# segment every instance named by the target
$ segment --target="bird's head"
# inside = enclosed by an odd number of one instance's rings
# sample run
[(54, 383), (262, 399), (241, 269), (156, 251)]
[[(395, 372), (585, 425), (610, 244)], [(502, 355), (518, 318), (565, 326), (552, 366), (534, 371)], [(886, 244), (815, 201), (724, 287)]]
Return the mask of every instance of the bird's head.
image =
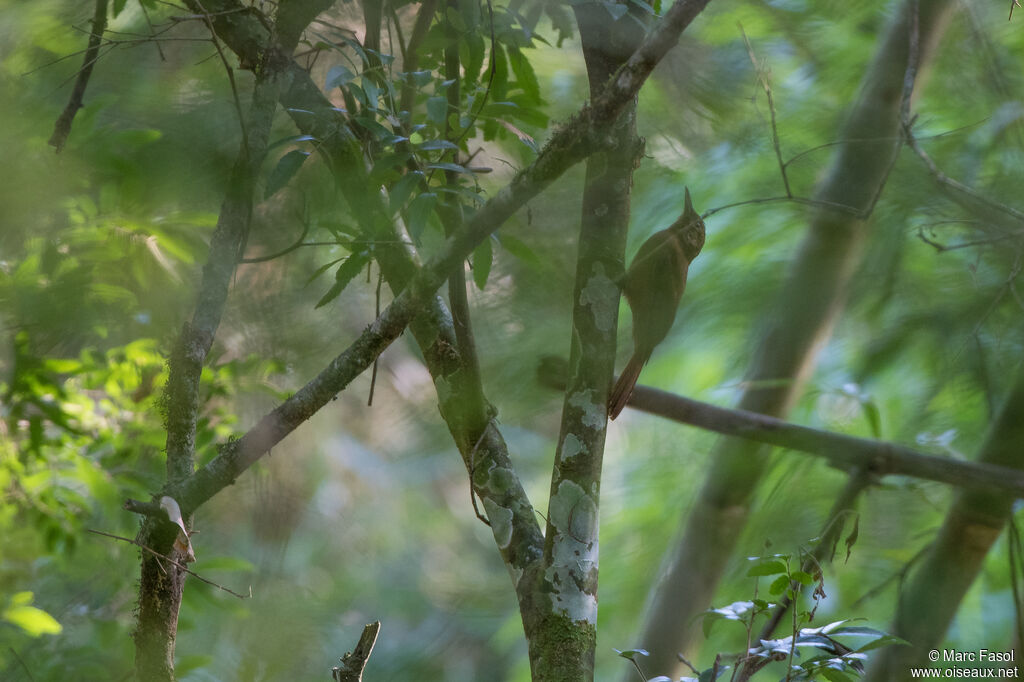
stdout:
[(685, 187), (685, 199), (684, 212), (672, 227), (679, 232), (685, 254), (688, 260), (692, 262), (700, 252), (705, 242), (705, 224), (693, 207), (689, 191)]

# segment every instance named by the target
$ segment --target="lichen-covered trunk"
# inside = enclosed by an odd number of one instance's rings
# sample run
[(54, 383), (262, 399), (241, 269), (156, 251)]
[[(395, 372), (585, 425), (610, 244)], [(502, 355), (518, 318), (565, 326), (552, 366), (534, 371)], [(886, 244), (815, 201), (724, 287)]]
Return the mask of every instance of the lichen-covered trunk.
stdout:
[[(636, 133), (636, 102), (634, 97), (611, 130), (604, 149), (588, 159), (582, 205), (573, 303), (569, 366), (560, 433), (553, 470), (545, 542), (543, 573), (537, 575), (537, 613), (523, 613), (534, 681), (593, 681), (597, 631), (598, 548), (600, 480), (607, 425), (607, 400), (614, 369), (619, 296), (617, 281), (621, 276), (630, 211), (632, 176), (643, 147)], [(600, 5), (574, 5), (589, 77), (592, 99), (598, 95), (614, 72), (627, 60), (643, 37), (638, 22), (629, 19), (614, 21)]]
[[(685, 523), (681, 540), (668, 557), (663, 574), (652, 591), (643, 632), (636, 643), (651, 652), (644, 667), (647, 674), (677, 676), (683, 671), (676, 653), (687, 652), (699, 630), (694, 618), (708, 607), (747, 518), (751, 497), (767, 464), (763, 445), (739, 439), (721, 438), (711, 454), (711, 469)], [(870, 223), (843, 212), (818, 208), (775, 304), (768, 309), (751, 366), (746, 375), (747, 388), (739, 402), (739, 408), (782, 418), (800, 394), (804, 383), (845, 302), (847, 286), (857, 264)], [(891, 23), (862, 82), (859, 98), (838, 138), (851, 141), (842, 145), (815, 198), (867, 212), (882, 190), (893, 158), (899, 149), (900, 109), (911, 35), (908, 13), (917, 3), (907, 1)], [(920, 63), (924, 64), (942, 33), (953, 3), (947, 0), (919, 3)]]

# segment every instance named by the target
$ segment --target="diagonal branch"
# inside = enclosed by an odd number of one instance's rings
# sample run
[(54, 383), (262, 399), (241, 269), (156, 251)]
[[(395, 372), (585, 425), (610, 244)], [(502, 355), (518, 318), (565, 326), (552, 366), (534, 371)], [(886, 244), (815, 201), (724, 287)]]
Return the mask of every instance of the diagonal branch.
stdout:
[[(243, 437), (222, 447), (219, 455), (189, 479), (167, 492), (178, 500), (184, 512), (191, 512), (234, 479), (352, 381), (395, 339), (418, 312), (427, 306), (449, 273), (460, 265), (482, 240), (503, 224), (505, 220), (574, 164), (604, 147), (604, 134), (635, 95), (658, 62), (709, 0), (678, 0), (591, 106), (583, 108), (569, 123), (557, 131), (532, 164), (517, 174), (511, 183), (492, 197), (466, 223), (464, 231), (449, 238), (432, 258), (411, 278), (408, 285), (350, 347), (336, 357), (321, 373), (265, 417)], [(258, 48), (262, 25), (236, 16), (232, 23), (215, 24), (219, 36), (244, 60)], [(291, 86), (282, 96), (296, 103), (311, 101), (314, 105), (322, 96), (297, 64), (290, 64)], [(315, 127), (324, 131), (319, 140), (336, 140), (339, 145), (352, 144), (352, 138), (340, 119), (324, 120), (306, 108)], [(206, 3), (211, 12), (231, 10), (236, 3), (225, 0)]]
[(65, 145), (71, 130), (73, 120), (78, 111), (83, 105), (84, 96), (95, 64), (98, 59), (103, 35), (107, 24), (108, 0), (96, 0), (94, 15), (87, 48), (84, 55), (83, 64), (77, 76), (68, 104), (56, 122), (49, 144), (55, 148), (56, 152), (60, 153)]

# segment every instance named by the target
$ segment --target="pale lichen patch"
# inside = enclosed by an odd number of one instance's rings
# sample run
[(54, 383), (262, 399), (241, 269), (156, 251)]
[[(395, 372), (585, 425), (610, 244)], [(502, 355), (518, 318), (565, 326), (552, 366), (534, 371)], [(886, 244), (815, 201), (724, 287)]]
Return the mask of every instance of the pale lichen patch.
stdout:
[(512, 539), (513, 525), (512, 526), (513, 515), (512, 510), (501, 506), (489, 498), (483, 499), (483, 505), (487, 513), (487, 517), (491, 524), (491, 529), (497, 545), (501, 549), (507, 548)]
[(607, 333), (613, 330), (618, 303), (619, 291), (614, 282), (605, 274), (603, 263), (595, 263), (593, 273), (580, 293), (580, 306), (590, 306), (593, 317), (595, 329), (603, 333)]
[(569, 401), (570, 406), (582, 412), (582, 422), (588, 427), (594, 429), (600, 429), (606, 424), (607, 409), (605, 405), (594, 400), (592, 390), (585, 390), (576, 392), (570, 396)]
[(550, 519), (557, 533), (555, 540), (552, 564), (545, 572), (553, 607), (575, 621), (596, 622), (597, 611), (596, 586), (598, 550), (597, 533), (598, 527), (597, 506), (593, 497), (573, 481), (562, 481), (551, 500), (549, 509)]
[(560, 461), (565, 462), (582, 453), (586, 450), (583, 442), (574, 434), (568, 433), (563, 440), (560, 452)]

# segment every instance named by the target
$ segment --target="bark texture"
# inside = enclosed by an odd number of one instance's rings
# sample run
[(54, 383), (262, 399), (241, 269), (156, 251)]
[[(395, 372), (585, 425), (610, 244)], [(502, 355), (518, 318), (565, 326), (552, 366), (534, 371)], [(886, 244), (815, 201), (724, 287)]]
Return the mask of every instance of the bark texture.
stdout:
[[(607, 132), (603, 149), (587, 159), (573, 299), (569, 370), (562, 410), (562, 419), (551, 484), (542, 569), (535, 587), (540, 609), (523, 615), (528, 635), (533, 679), (563, 682), (593, 680), (597, 635), (598, 549), (600, 481), (607, 425), (607, 400), (614, 369), (619, 299), (617, 280), (621, 278), (629, 217), (632, 176), (643, 148), (636, 134), (636, 97), (627, 102), (617, 122)], [(592, 100), (596, 100), (616, 70), (625, 63), (643, 38), (639, 23), (630, 15), (613, 22), (604, 6), (592, 3), (574, 5), (588, 72)]]

